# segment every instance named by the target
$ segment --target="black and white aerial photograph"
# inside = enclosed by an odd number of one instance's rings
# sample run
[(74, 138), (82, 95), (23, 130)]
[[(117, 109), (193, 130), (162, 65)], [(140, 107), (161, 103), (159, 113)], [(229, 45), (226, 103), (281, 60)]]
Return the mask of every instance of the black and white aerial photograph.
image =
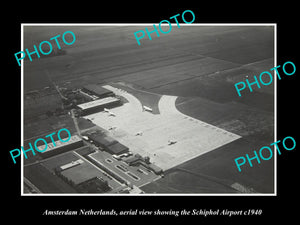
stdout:
[[(274, 142), (275, 116), (274, 110), (275, 84), (259, 87), (253, 83), (251, 92), (247, 86), (238, 96), (235, 84), (239, 82), (254, 81), (253, 75), (259, 76), (263, 71), (268, 71), (275, 66), (275, 44), (276, 28), (274, 24), (181, 24), (180, 28), (172, 22), (172, 30), (168, 33), (145, 32), (155, 30), (152, 24), (30, 24), (23, 24), (23, 51), (28, 48), (29, 54), (22, 60), (23, 74), (22, 112), (24, 149), (30, 149), (30, 144), (45, 151), (27, 151), (26, 157), (22, 154), (22, 174), (21, 189), (22, 195), (204, 195), (271, 195), (276, 192), (275, 183), (276, 163), (273, 158), (259, 162), (255, 159), (246, 162), (238, 168), (235, 159), (248, 154), (251, 159), (255, 156), (253, 151)], [(134, 33), (143, 30), (139, 34), (139, 45)], [(170, 28), (165, 24), (161, 28), (166, 31)], [(34, 44), (39, 52), (34, 52)]]

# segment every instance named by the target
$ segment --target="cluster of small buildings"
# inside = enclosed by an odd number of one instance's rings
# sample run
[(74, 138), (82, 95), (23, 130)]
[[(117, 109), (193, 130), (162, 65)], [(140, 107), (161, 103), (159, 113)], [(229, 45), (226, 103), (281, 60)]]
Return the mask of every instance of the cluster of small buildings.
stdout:
[(158, 175), (162, 174), (163, 172), (163, 170), (159, 167), (154, 164), (150, 163), (150, 159), (147, 157), (143, 157), (138, 154), (135, 154), (135, 155), (128, 158), (124, 160), (128, 165), (133, 166), (137, 166), (141, 165)]
[(89, 139), (92, 141), (95, 146), (99, 147), (104, 150), (108, 152), (113, 155), (119, 155), (125, 153), (129, 151), (129, 148), (122, 144), (118, 142), (118, 141), (111, 137), (99, 132), (95, 133), (93, 133), (88, 135)]
[[(101, 167), (103, 173), (99, 175), (99, 171), (92, 169), (92, 166), (88, 163), (84, 161), (88, 160), (97, 165), (97, 162), (93, 162), (91, 158), (87, 156), (96, 149), (86, 145), (85, 146), (84, 141), (88, 141), (102, 151), (105, 151), (111, 154), (115, 159), (124, 161), (130, 166), (138, 166), (142, 165), (144, 169), (138, 172), (148, 174), (144, 170), (148, 170), (148, 172), (152, 172), (158, 175), (162, 174), (162, 169), (151, 163), (149, 157), (143, 157), (137, 154), (133, 156), (128, 147), (119, 142), (102, 131), (99, 130), (95, 131), (89, 131), (84, 134), (84, 136), (72, 135), (68, 142), (55, 141), (47, 144), (47, 148), (43, 145), (37, 147), (41, 150), (46, 149), (44, 152), (38, 152), (41, 158), (45, 159), (69, 151), (77, 149), (75, 152), (84, 158), (67, 162), (54, 168), (54, 173), (63, 180), (79, 192), (84, 193), (103, 193), (112, 191), (116, 188), (112, 186), (112, 177), (120, 182), (124, 184), (123, 179), (120, 179), (107, 168), (102, 168), (103, 164)], [(85, 103), (75, 105), (79, 115), (86, 115), (109, 109), (118, 106), (122, 104), (121, 100), (115, 96), (113, 92), (102, 87), (101, 86), (92, 84), (84, 86), (79, 92), (80, 95), (84, 96)], [(131, 172), (125, 174), (135, 176)], [(130, 192), (132, 188), (128, 186), (128, 191)]]

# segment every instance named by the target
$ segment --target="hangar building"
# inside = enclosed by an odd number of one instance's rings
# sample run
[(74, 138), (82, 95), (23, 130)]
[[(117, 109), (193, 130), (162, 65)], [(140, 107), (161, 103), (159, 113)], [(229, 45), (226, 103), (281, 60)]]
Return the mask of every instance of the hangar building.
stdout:
[(105, 149), (111, 154), (114, 155), (119, 155), (125, 153), (129, 151), (129, 148), (125, 146), (118, 142), (114, 144), (106, 147)]
[[(81, 138), (77, 135), (72, 135), (74, 136), (71, 136), (70, 140), (66, 142), (62, 142), (59, 140), (55, 141), (55, 145), (51, 142), (52, 143), (47, 143), (47, 149), (46, 150), (42, 152), (38, 152), (42, 158), (46, 158), (72, 150), (83, 146), (83, 142)], [(36, 147), (41, 151), (44, 150), (46, 147), (45, 145), (41, 145)], [(67, 140), (67, 138), (63, 138), (62, 140)]]
[(85, 103), (77, 105), (81, 112), (81, 115), (86, 115), (98, 112), (104, 110), (104, 108), (112, 108), (121, 105), (121, 103), (120, 99), (113, 97), (105, 97), (107, 98), (103, 98), (92, 101)]

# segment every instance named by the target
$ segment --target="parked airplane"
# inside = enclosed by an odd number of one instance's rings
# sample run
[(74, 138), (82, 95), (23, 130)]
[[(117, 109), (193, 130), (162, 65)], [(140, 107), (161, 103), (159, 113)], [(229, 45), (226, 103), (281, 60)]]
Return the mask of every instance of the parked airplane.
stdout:
[(118, 127), (114, 126), (112, 127), (111, 127), (107, 130), (114, 130)]
[(109, 116), (115, 116), (113, 117), (117, 116), (112, 112), (109, 112)]
[(175, 140), (168, 140), (168, 145), (172, 145), (177, 143), (177, 141)]
[(104, 111), (110, 114), (108, 115), (110, 116), (117, 116), (115, 114), (108, 109), (106, 108), (104, 108)]
[(134, 135), (137, 136), (142, 136), (143, 132), (138, 132)]
[(147, 111), (152, 112), (153, 111), (152, 108), (145, 106), (143, 106), (143, 111)]

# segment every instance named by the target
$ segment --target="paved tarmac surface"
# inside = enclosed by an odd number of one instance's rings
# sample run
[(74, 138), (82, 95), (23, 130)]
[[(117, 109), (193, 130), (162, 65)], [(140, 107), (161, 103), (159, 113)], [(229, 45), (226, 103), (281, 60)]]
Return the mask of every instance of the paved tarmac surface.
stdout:
[[(93, 123), (109, 131), (111, 127), (117, 127), (109, 133), (114, 138), (129, 148), (134, 154), (138, 153), (144, 157), (149, 156), (152, 162), (161, 168), (165, 171), (212, 150), (229, 143), (241, 137), (240, 136), (223, 130), (204, 122), (190, 117), (179, 112), (175, 106), (176, 96), (162, 96), (158, 102), (159, 114), (154, 114), (144, 110), (140, 101), (132, 95), (120, 89), (115, 88), (106, 84), (104, 87), (114, 92), (116, 95), (124, 97), (128, 102), (122, 106), (110, 109), (116, 116), (111, 116), (105, 111), (85, 116), (88, 120), (93, 118)], [(175, 144), (169, 144), (169, 141), (175, 141)]]

